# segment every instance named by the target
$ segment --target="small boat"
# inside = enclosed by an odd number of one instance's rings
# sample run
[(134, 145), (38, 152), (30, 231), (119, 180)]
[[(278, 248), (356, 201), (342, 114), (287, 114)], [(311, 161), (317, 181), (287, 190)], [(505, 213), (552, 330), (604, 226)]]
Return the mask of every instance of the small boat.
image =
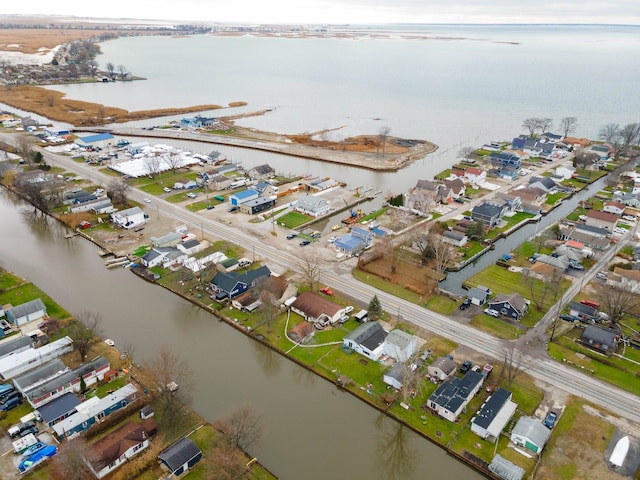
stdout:
[(66, 234), (65, 235), (65, 239), (69, 239), (72, 238), (78, 234), (76, 233), (68, 233)]
[(332, 231), (334, 231), (338, 230), (342, 228), (342, 225), (341, 224), (337, 224), (332, 227)]
[(103, 343), (105, 343), (109, 346), (113, 347), (115, 346), (115, 342), (111, 339), (107, 339), (103, 341), (105, 342)]
[(611, 455), (610, 456), (609, 461), (613, 466), (618, 467), (622, 466), (626, 458), (629, 448), (630, 444), (628, 436), (624, 436), (617, 442)]
[(22, 452), (22, 456), (29, 456), (41, 450), (47, 446), (47, 444), (41, 441), (38, 441), (38, 442), (32, 445), (26, 449)]

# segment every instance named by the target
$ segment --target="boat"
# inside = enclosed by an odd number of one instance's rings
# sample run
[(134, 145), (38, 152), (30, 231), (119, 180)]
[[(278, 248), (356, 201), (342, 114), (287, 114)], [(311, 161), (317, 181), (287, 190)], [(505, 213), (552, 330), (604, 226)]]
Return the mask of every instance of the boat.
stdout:
[(41, 450), (47, 446), (47, 444), (41, 441), (38, 441), (38, 442), (32, 445), (26, 449), (22, 452), (22, 456), (29, 456)]
[(122, 267), (127, 264), (130, 263), (128, 259), (125, 258), (116, 262), (105, 265), (110, 269), (113, 268)]
[(72, 238), (78, 234), (76, 233), (71, 233), (71, 232), (64, 235), (65, 239), (69, 239)]
[(124, 261), (128, 261), (127, 257), (116, 257), (111, 259), (105, 260), (105, 265), (108, 266), (112, 264), (119, 263)]
[(621, 467), (624, 462), (628, 452), (630, 444), (628, 436), (624, 436), (617, 442), (609, 459), (609, 461), (613, 466), (617, 467)]
[(109, 346), (113, 347), (115, 346), (115, 342), (111, 339), (107, 339), (103, 341), (105, 342), (104, 343), (108, 345)]

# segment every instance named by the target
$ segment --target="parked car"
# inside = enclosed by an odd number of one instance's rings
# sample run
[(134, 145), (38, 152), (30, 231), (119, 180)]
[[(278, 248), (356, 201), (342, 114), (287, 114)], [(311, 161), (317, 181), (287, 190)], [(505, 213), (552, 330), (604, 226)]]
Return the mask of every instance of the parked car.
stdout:
[(213, 205), (208, 205), (206, 208), (207, 210), (211, 210), (215, 208), (215, 206)]
[(186, 194), (187, 197), (192, 198), (192, 199), (197, 197), (196, 193), (190, 192)]
[(603, 272), (599, 272), (596, 274), (596, 278), (605, 280), (609, 278), (608, 277), (607, 273)]
[(231, 206), (228, 210), (228, 212), (233, 213), (238, 211), (239, 209), (239, 207), (234, 205), (235, 206)]
[(170, 193), (172, 190), (171, 189), (167, 187), (163, 187), (163, 191), (167, 193)]
[(459, 307), (460, 310), (465, 310), (471, 306), (471, 299), (467, 298), (461, 303), (461, 304)]
[(465, 374), (466, 373), (470, 370), (472, 366), (472, 362), (469, 360), (465, 360), (461, 366), (459, 370), (461, 374), (462, 373)]
[(30, 434), (34, 434), (35, 435), (39, 433), (39, 431), (37, 427), (33, 426), (20, 432), (19, 435), (21, 438), (26, 436)]
[(295, 233), (291, 233), (286, 236), (286, 239), (289, 240), (293, 239), (297, 237), (297, 234)]
[(493, 369), (493, 366), (490, 364), (485, 364), (482, 370), (481, 375), (485, 377), (488, 377), (491, 373)]
[(12, 398), (1, 404), (0, 405), (0, 411), (7, 411), (12, 409), (18, 406), (22, 403), (21, 398), (17, 397), (19, 398)]
[(350, 318), (349, 315), (344, 315), (339, 319), (339, 323), (343, 324), (347, 322), (349, 319)]
[(320, 292), (326, 295), (331, 296), (334, 294), (333, 290), (327, 287), (324, 287), (320, 289)]
[(308, 240), (305, 240), (301, 241), (299, 245), (302, 246), (306, 246), (310, 244), (311, 242)]
[(8, 431), (10, 438), (14, 438), (20, 435), (21, 432), (28, 429), (36, 426), (35, 422), (31, 421), (26, 421), (28, 422), (21, 423), (12, 427), (9, 428)]
[(562, 314), (558, 317), (561, 319), (570, 322), (574, 322), (578, 320), (577, 317), (567, 314)]
[(549, 412), (545, 418), (543, 423), (547, 428), (552, 429), (555, 425), (557, 418), (557, 414), (554, 412)]
[(339, 237), (335, 236), (330, 237), (327, 241), (330, 244), (334, 243), (337, 239)]
[(484, 308), (484, 313), (495, 318), (498, 318), (499, 316), (499, 312), (495, 310), (490, 308), (486, 308), (485, 310)]
[(345, 313), (351, 313), (354, 309), (354, 307), (352, 306), (346, 306), (345, 309)]

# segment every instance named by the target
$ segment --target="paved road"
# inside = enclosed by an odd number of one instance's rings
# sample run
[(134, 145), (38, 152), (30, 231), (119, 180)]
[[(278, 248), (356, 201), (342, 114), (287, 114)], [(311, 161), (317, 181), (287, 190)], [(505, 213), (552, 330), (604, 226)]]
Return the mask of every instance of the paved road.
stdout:
[[(403, 320), (478, 351), (501, 362), (504, 357), (506, 342), (466, 325), (460, 323), (357, 281), (347, 269), (338, 267), (322, 271), (322, 281), (351, 297), (367, 300), (377, 295), (386, 311), (399, 313)], [(633, 422), (640, 423), (640, 402), (637, 396), (607, 384), (572, 368), (557, 363), (547, 358), (526, 357), (527, 371), (531, 376), (572, 394), (577, 395), (616, 414)], [(298, 258), (284, 249), (277, 249), (253, 236), (221, 223), (203, 217), (159, 198), (155, 198), (152, 205), (161, 214), (201, 229), (213, 237), (226, 239), (256, 253), (274, 263), (290, 268), (295, 265)], [(46, 161), (65, 168), (97, 183), (106, 184), (114, 178), (76, 162), (65, 156), (43, 151)], [(145, 196), (143, 192), (131, 189), (130, 198), (141, 203)], [(581, 286), (575, 283), (562, 299), (570, 298)], [(542, 322), (547, 323), (553, 319), (550, 312)], [(0, 138), (8, 137), (6, 141), (12, 140), (10, 135), (0, 133)], [(592, 272), (598, 271), (595, 267)]]

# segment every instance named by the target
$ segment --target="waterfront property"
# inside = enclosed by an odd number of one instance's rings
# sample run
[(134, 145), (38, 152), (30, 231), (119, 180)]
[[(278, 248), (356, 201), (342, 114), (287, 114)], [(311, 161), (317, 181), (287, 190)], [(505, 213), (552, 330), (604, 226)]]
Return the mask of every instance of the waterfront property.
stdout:
[(32, 348), (0, 359), (0, 374), (5, 380), (21, 374), (41, 365), (52, 359), (59, 357), (73, 350), (73, 343), (70, 337), (64, 337), (36, 349)]
[(102, 478), (120, 466), (131, 458), (145, 450), (149, 446), (150, 440), (149, 434), (142, 425), (131, 421), (118, 428), (96, 442), (89, 447), (85, 456), (85, 460), (90, 469), (98, 479)]
[(325, 215), (330, 212), (330, 203), (325, 199), (318, 196), (314, 196), (307, 194), (303, 194), (297, 201), (294, 207), (295, 211), (314, 217)]
[(505, 206), (492, 201), (484, 201), (483, 203), (473, 207), (471, 216), (473, 220), (481, 222), (489, 228), (493, 228), (499, 224), (506, 210)]
[(128, 209), (112, 213), (111, 216), (113, 222), (115, 226), (127, 229), (131, 229), (146, 224), (147, 217), (143, 210), (138, 207), (133, 207)]
[(76, 407), (81, 403), (77, 396), (74, 393), (68, 392), (56, 399), (42, 406), (37, 409), (37, 415), (50, 427), (63, 420), (76, 412)]
[(222, 300), (227, 298), (232, 299), (263, 282), (272, 274), (267, 266), (262, 266), (254, 270), (241, 274), (233, 272), (226, 273), (222, 272), (216, 273), (210, 283), (210, 287), (213, 292), (216, 299)]
[(90, 135), (87, 136), (79, 137), (75, 142), (79, 147), (87, 149), (101, 149), (116, 146), (116, 139), (112, 134), (108, 133), (102, 133), (98, 134)]
[(524, 469), (516, 465), (512, 462), (504, 458), (499, 455), (495, 455), (492, 461), (488, 466), (489, 470), (502, 479), (509, 480), (521, 480), (524, 476), (526, 472)]
[(313, 292), (308, 291), (300, 294), (290, 306), (291, 310), (304, 317), (305, 320), (312, 323), (323, 325), (336, 323), (345, 313), (345, 307), (339, 305)]
[(158, 458), (169, 471), (171, 476), (175, 475), (177, 477), (186, 472), (202, 459), (202, 452), (196, 444), (190, 438), (183, 438), (159, 454)]
[(452, 422), (456, 421), (458, 417), (466, 407), (473, 397), (480, 389), (483, 383), (485, 377), (480, 373), (472, 370), (466, 373), (463, 378), (455, 377), (441, 384), (431, 396), (427, 400), (426, 406), (440, 416)]
[(33, 339), (29, 336), (25, 335), (15, 335), (1, 341), (0, 344), (0, 360), (10, 355), (16, 354), (30, 349), (33, 349), (34, 343)]
[(275, 170), (268, 164), (264, 164), (253, 167), (247, 173), (250, 179), (255, 180), (263, 180), (272, 176), (275, 175)]
[(394, 329), (387, 335), (384, 346), (384, 354), (394, 359), (399, 362), (405, 362), (414, 355), (417, 349), (417, 338), (408, 333), (398, 329)]
[(47, 317), (47, 311), (46, 307), (41, 299), (39, 298), (33, 300), (5, 310), (5, 315), (8, 321), (17, 327), (19, 327), (29, 322), (42, 320)]
[(471, 431), (483, 438), (495, 442), (515, 412), (518, 405), (510, 399), (513, 397), (511, 392), (501, 387), (499, 387), (485, 402), (473, 418), (471, 422)]
[(378, 360), (384, 351), (384, 346), (387, 335), (379, 322), (368, 322), (360, 325), (343, 339), (343, 347), (350, 349), (373, 360)]
[(522, 446), (534, 453), (539, 455), (550, 437), (551, 431), (538, 420), (534, 418), (524, 416), (519, 418), (511, 433), (511, 440), (515, 445)]
[(395, 363), (392, 367), (383, 374), (383, 382), (399, 391), (403, 385), (403, 371), (402, 373), (403, 365), (400, 363)]

